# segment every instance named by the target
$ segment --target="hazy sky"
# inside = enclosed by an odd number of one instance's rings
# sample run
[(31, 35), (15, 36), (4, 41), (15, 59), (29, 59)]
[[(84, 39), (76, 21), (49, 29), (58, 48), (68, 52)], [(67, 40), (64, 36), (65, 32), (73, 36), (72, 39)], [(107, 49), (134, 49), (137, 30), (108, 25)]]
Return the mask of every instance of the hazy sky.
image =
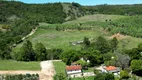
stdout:
[(79, 3), (83, 5), (92, 5), (105, 4), (138, 4), (142, 3), (142, 0), (15, 0), (17, 1), (21, 1), (27, 3), (43, 3), (56, 2), (75, 2)]

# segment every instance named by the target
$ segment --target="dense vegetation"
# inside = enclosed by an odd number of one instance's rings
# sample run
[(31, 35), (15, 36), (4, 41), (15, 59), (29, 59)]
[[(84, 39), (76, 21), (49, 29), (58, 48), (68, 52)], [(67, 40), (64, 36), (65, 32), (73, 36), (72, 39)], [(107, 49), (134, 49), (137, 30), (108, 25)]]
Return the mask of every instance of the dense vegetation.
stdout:
[(0, 80), (39, 80), (39, 75), (37, 74), (31, 74), (33, 75), (29, 74), (24, 75), (20, 74), (21, 75), (0, 75)]
[(141, 11), (142, 5), (142, 4), (127, 5), (109, 5), (105, 4), (103, 5), (91, 6), (87, 6), (83, 7), (83, 10), (88, 13), (91, 14), (97, 13), (106, 14), (110, 14), (125, 15), (141, 15), (142, 13), (142, 9)]
[[(49, 4), (25, 4), (20, 2), (8, 1), (0, 1), (0, 18), (0, 22), (2, 25), (3, 30), (0, 30), (0, 38), (1, 36), (0, 43), (0, 58), (5, 59), (9, 59), (11, 58), (10, 53), (14, 43), (14, 47), (17, 43), (21, 42), (22, 37), (23, 37), (30, 33), (32, 29), (33, 29), (37, 26), (39, 22), (56, 23), (60, 23), (64, 22), (64, 20), (66, 16), (64, 12), (62, 11), (62, 7), (61, 3)], [(5, 30), (7, 31), (2, 31)]]

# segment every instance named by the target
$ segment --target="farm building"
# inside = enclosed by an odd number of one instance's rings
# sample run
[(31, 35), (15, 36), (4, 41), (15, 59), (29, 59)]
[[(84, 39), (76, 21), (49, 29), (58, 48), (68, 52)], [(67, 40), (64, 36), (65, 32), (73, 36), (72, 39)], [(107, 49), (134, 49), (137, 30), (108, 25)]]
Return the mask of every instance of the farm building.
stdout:
[(109, 73), (113, 73), (115, 75), (119, 75), (120, 73), (120, 69), (118, 67), (112, 66), (106, 66), (108, 67), (103, 67), (102, 70), (102, 72)]
[(82, 72), (82, 66), (80, 65), (72, 65), (70, 66), (66, 66), (66, 71), (68, 76), (70, 77), (74, 77), (79, 75), (80, 76)]

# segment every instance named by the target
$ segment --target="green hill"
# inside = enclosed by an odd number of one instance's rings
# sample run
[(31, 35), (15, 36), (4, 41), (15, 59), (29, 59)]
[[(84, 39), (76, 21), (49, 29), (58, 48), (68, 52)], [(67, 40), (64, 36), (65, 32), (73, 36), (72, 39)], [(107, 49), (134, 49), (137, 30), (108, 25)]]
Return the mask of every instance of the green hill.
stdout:
[[(98, 14), (96, 15), (91, 15), (82, 17), (77, 19), (77, 20), (66, 22), (63, 24), (49, 24), (45, 25), (45, 22), (43, 25), (39, 26), (35, 34), (28, 38), (33, 44), (35, 46), (36, 43), (40, 42), (44, 44), (47, 49), (56, 48), (60, 48), (64, 50), (71, 49), (75, 49), (80, 50), (81, 48), (81, 44), (73, 45), (73, 43), (75, 43), (79, 41), (82, 41), (84, 37), (87, 37), (93, 41), (94, 38), (94, 40), (99, 36), (103, 36), (109, 39), (112, 37), (116, 37), (118, 38), (120, 43), (119, 44), (119, 49), (125, 48), (127, 49), (131, 49), (135, 47), (140, 43), (142, 43), (142, 39), (141, 38), (137, 38), (126, 35), (121, 34), (121, 31), (119, 35), (114, 35), (120, 32), (117, 31), (117, 28), (110, 28), (113, 30), (109, 31), (108, 28), (113, 26), (104, 20), (109, 19), (107, 20), (111, 19), (112, 21), (112, 23), (120, 20), (129, 18), (129, 16), (111, 15), (106, 15)], [(14, 49), (14, 51), (18, 51), (22, 45), (24, 43), (20, 44)], [(79, 25), (80, 24), (82, 25)], [(114, 32), (115, 31), (117, 32)], [(136, 44), (133, 44), (134, 43)]]

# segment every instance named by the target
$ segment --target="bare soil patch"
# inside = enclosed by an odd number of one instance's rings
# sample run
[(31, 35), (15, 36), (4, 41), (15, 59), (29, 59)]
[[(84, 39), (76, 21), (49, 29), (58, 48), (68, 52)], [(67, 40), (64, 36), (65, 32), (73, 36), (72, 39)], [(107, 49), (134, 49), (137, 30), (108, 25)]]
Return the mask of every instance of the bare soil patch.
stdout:
[(109, 37), (108, 38), (112, 39), (116, 37), (119, 41), (120, 40), (128, 37), (128, 36), (123, 35), (119, 33), (115, 34)]

